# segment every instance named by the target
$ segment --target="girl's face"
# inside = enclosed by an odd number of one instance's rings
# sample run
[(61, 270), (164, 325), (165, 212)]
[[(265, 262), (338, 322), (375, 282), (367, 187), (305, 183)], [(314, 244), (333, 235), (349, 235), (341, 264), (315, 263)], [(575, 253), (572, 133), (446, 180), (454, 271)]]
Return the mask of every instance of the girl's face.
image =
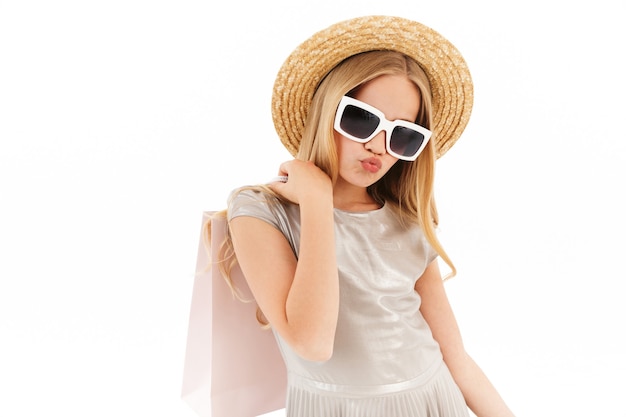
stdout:
[[(335, 186), (345, 187), (350, 186), (365, 188), (373, 184), (385, 175), (398, 159), (390, 155), (386, 150), (386, 144), (385, 131), (382, 131), (367, 143), (361, 143), (353, 141), (334, 131), (334, 138), (337, 146), (339, 167), (339, 177)], [(370, 105), (382, 111), (388, 120), (405, 120), (411, 122), (416, 120), (419, 109), (420, 96), (417, 87), (407, 77), (399, 75), (383, 75), (372, 80), (362, 86), (358, 91), (354, 98)]]

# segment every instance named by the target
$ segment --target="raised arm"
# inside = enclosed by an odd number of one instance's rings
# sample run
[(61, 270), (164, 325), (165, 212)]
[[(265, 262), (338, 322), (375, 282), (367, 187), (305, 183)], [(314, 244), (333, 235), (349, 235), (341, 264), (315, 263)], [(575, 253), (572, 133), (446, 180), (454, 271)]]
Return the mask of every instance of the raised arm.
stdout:
[(339, 288), (335, 249), (332, 191), (329, 178), (312, 164), (294, 160), (281, 173), (290, 175), (288, 183), (276, 185), (273, 189), (300, 206), (301, 228), (299, 259), (296, 259), (287, 240), (281, 232), (264, 221), (250, 217), (237, 217), (231, 220), (230, 229), (237, 258), (257, 303), (272, 326), (291, 347), (303, 358), (314, 361), (324, 361), (332, 356), (339, 304)]

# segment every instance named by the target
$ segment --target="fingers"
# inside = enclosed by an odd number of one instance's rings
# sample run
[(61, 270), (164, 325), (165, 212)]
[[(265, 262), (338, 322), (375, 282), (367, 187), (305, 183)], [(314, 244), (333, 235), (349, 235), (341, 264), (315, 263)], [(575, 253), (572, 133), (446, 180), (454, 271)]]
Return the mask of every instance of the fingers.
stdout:
[(273, 178), (270, 182), (270, 183), (281, 182), (286, 183), (288, 179), (288, 176), (284, 175), (285, 176), (277, 176)]
[(288, 179), (288, 163), (290, 162), (284, 162), (280, 165), (278, 173), (279, 175), (273, 178), (269, 181), (270, 184), (275, 183), (286, 183)]
[(291, 192), (286, 188), (287, 186), (288, 177), (291, 166), (294, 162), (294, 160), (290, 160), (282, 163), (281, 164), (278, 171), (278, 176), (272, 178), (268, 184), (267, 184), (270, 189), (288, 200), (293, 201), (294, 196), (290, 195), (294, 192)]

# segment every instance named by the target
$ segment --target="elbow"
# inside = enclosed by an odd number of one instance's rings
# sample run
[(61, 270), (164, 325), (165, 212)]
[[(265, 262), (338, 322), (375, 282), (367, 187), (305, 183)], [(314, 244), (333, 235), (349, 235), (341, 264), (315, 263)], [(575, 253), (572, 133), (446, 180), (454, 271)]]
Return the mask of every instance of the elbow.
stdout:
[(326, 348), (322, 347), (300, 346), (294, 349), (297, 354), (303, 359), (312, 362), (317, 362), (322, 363), (326, 362), (332, 358), (333, 354), (333, 349), (332, 345)]
[(325, 362), (333, 357), (337, 322), (336, 315), (330, 320), (293, 320), (287, 323), (288, 326), (282, 334), (284, 339), (294, 352), (302, 359), (313, 362)]
[(332, 358), (334, 352), (334, 348), (336, 329), (336, 321), (332, 323), (311, 321), (294, 323), (293, 320), (283, 332), (278, 331), (294, 353), (304, 360), (314, 362), (325, 362)]
[(300, 357), (305, 360), (313, 362), (318, 362), (322, 363), (327, 361), (332, 358), (334, 349), (334, 337), (325, 339), (320, 337), (312, 339), (310, 338), (306, 338), (298, 340), (294, 340), (291, 346), (295, 353)]

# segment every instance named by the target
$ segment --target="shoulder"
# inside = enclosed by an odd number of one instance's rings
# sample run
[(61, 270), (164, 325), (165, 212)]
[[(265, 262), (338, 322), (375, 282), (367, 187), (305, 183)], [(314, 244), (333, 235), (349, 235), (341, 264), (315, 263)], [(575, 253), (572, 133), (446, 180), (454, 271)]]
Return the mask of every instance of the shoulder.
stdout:
[(280, 225), (285, 222), (287, 216), (284, 203), (274, 194), (268, 188), (261, 186), (245, 187), (236, 189), (231, 192), (228, 201), (227, 218), (229, 222), (234, 218), (244, 216), (257, 218), (265, 221), (281, 229)]
[(277, 197), (271, 194), (271, 192), (263, 187), (258, 187), (243, 187), (233, 190), (228, 197), (228, 216), (229, 220), (240, 215), (247, 215), (251, 211), (266, 211), (269, 207), (280, 203)]
[(236, 218), (246, 217), (260, 220), (272, 226), (279, 231), (288, 240), (294, 253), (297, 253), (299, 238), (297, 233), (299, 221), (299, 211), (297, 206), (283, 201), (265, 187), (260, 186), (258, 187), (245, 187), (234, 190), (229, 197), (227, 213), (227, 219), (229, 223)]

